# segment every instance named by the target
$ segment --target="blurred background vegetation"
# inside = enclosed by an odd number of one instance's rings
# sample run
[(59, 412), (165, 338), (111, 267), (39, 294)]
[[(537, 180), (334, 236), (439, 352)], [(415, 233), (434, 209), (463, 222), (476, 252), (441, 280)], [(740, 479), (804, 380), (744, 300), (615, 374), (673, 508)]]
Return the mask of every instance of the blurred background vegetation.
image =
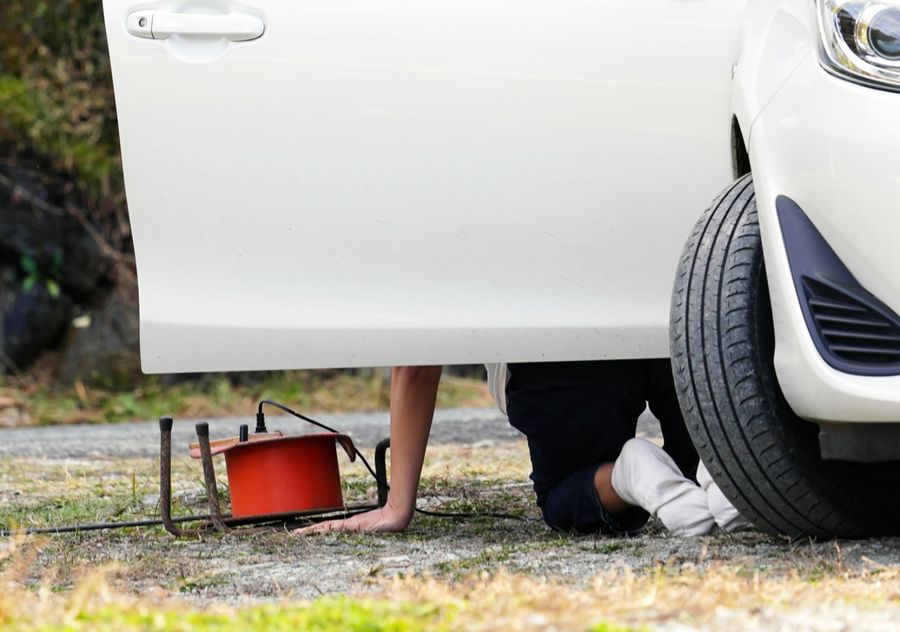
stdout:
[[(139, 371), (137, 297), (133, 250), (124, 189), (114, 97), (101, 0), (2, 0), (0, 7), (0, 332), (0, 425), (149, 418), (164, 413), (185, 416), (248, 413), (258, 397), (280, 398), (311, 410), (382, 408), (387, 405), (388, 372), (377, 370), (143, 377)], [(488, 401), (478, 366), (452, 370), (442, 391), (441, 405), (482, 405)]]
[(70, 180), (74, 199), (108, 243), (122, 253), (130, 253), (130, 233), (128, 229), (113, 90), (100, 0), (4, 0), (0, 29), (0, 140), (15, 157), (29, 159)]

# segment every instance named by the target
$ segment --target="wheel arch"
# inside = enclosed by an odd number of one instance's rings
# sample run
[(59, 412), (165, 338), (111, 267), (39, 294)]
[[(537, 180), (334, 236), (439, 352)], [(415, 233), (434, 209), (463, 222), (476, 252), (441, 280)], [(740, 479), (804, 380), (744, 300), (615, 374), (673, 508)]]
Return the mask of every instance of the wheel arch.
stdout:
[(731, 130), (732, 164), (734, 179), (736, 180), (752, 172), (749, 154), (742, 128), (737, 116), (733, 116)]

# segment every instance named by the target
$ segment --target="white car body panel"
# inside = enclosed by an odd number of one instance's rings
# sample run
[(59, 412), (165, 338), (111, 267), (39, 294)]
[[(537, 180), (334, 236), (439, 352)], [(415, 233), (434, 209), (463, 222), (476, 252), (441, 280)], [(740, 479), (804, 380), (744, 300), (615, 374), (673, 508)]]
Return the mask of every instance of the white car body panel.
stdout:
[[(145, 2), (104, 0), (139, 281), (143, 370), (173, 372), (668, 356), (668, 307), (672, 278), (683, 243), (700, 210), (731, 180), (731, 77), (746, 0), (296, 0)], [(264, 19), (264, 36), (246, 43), (173, 36), (161, 42), (128, 34), (126, 18), (136, 10), (217, 12), (241, 11)]]
[[(861, 284), (900, 313), (899, 174), (895, 165), (900, 138), (900, 97), (828, 75), (818, 64), (812, 0), (556, 0), (318, 0), (237, 2), (214, 0), (156, 3), (104, 0), (139, 277), (144, 371), (169, 372), (648, 357), (668, 356), (668, 309), (673, 275), (684, 240), (703, 208), (732, 178), (730, 123), (739, 121), (752, 164), (775, 321), (777, 376), (793, 411), (816, 421), (900, 422), (900, 377), (867, 377), (837, 372), (815, 350), (798, 302), (775, 209), (778, 194), (797, 202)], [(125, 20), (135, 11), (243, 12), (265, 21), (263, 37), (239, 43), (178, 37), (156, 42), (128, 34)]]

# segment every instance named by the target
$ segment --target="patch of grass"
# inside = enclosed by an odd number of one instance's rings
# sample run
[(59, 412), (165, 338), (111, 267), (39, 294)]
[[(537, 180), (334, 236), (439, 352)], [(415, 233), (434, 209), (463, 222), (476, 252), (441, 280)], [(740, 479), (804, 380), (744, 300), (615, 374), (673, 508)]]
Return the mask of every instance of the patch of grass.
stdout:
[(342, 475), (342, 491), (345, 505), (367, 504), (377, 497), (377, 488), (376, 484), (367, 471), (365, 474), (355, 475)]
[(179, 592), (183, 594), (193, 593), (202, 591), (208, 588), (223, 584), (226, 581), (224, 577), (213, 575), (205, 575), (181, 579), (179, 587)]
[[(246, 383), (235, 383), (229, 376), (211, 375), (196, 381), (171, 384), (156, 376), (144, 376), (131, 388), (120, 390), (111, 385), (91, 387), (79, 382), (68, 388), (55, 387), (26, 378), (0, 378), (0, 398), (12, 402), (8, 407), (17, 409), (24, 425), (113, 422), (152, 419), (167, 414), (183, 419), (223, 416), (252, 415), (259, 400), (273, 399), (305, 412), (345, 412), (383, 410), (389, 407), (390, 377), (381, 370), (354, 372), (293, 371), (273, 373)], [(483, 407), (493, 405), (483, 380), (444, 375), (438, 394), (438, 407)]]
[[(501, 493), (495, 497), (483, 492), (476, 496), (468, 496), (461, 498), (450, 498), (443, 500), (440, 504), (430, 503), (426, 506), (428, 510), (445, 513), (462, 514), (474, 518), (491, 513), (500, 513), (511, 516), (525, 518), (529, 509), (509, 502), (506, 496)], [(448, 490), (445, 494), (454, 492), (454, 490)]]
[[(408, 604), (398, 607), (389, 602), (370, 600), (354, 600), (342, 597), (321, 598), (309, 605), (293, 606), (263, 605), (226, 613), (175, 610), (151, 611), (112, 606), (77, 617), (76, 622), (97, 630), (155, 629), (160, 630), (212, 630), (233, 629), (366, 631), (402, 632), (426, 629), (433, 630), (446, 630), (452, 618), (452, 612), (439, 610), (427, 605)], [(74, 626), (66, 629), (78, 629), (82, 626)]]
[(50, 527), (49, 526), (103, 522), (122, 518), (130, 507), (130, 502), (121, 505), (110, 499), (101, 497), (91, 498), (64, 498), (64, 497), (32, 505), (13, 508), (6, 512), (0, 528)]
[(500, 566), (508, 562), (515, 550), (512, 546), (504, 546), (485, 549), (473, 556), (450, 562), (443, 562), (436, 565), (434, 569), (441, 573), (446, 573), (458, 578), (462, 577), (466, 572), (488, 570), (495, 570)]
[[(542, 629), (546, 628), (587, 629), (598, 632), (626, 632), (637, 628), (599, 618), (592, 612), (571, 610), (574, 604), (583, 605), (579, 590), (573, 593), (574, 599), (560, 600), (555, 587), (502, 573), (491, 578), (470, 576), (455, 586), (416, 577), (397, 578), (390, 592), (380, 592), (373, 596), (324, 596), (313, 601), (274, 603), (237, 608), (221, 605), (202, 609), (174, 599), (152, 601), (124, 596), (112, 590), (103, 572), (95, 572), (78, 582), (73, 590), (61, 593), (43, 588), (27, 590), (12, 584), (10, 589), (0, 595), (0, 629), (13, 631), (36, 630), (83, 630), (112, 631), (149, 630), (217, 630), (234, 629), (393, 632), (469, 630), (476, 629)], [(541, 597), (541, 589), (550, 587), (551, 602)]]
[(92, 209), (105, 211), (124, 200), (115, 107), (101, 3), (78, 0), (63, 2), (44, 0), (5, 0), (4, 19), (0, 24), (0, 143), (44, 157), (54, 169), (77, 177), (78, 188), (85, 193)]
[(423, 470), (423, 479), (438, 481), (449, 479), (465, 479), (473, 488), (483, 483), (489, 486), (500, 480), (515, 485), (515, 489), (531, 494), (531, 485), (528, 479), (531, 468), (527, 445), (522, 436), (522, 441), (500, 442), (485, 446), (463, 445), (445, 445), (429, 446), (428, 459)]
[(340, 596), (323, 598), (307, 603), (278, 605), (268, 604), (235, 609), (225, 608), (199, 610), (174, 603), (156, 606), (111, 595), (102, 579), (91, 579), (78, 587), (68, 599), (51, 600), (44, 596), (36, 598), (28, 594), (23, 595), (27, 602), (43, 601), (39, 612), (30, 612), (0, 597), (0, 627), (9, 631), (40, 630), (86, 630), (119, 632), (133, 630), (183, 630), (197, 631), (238, 629), (287, 631), (298, 630), (381, 632), (411, 632), (417, 630), (449, 630), (457, 608), (449, 604), (441, 607), (410, 602), (395, 603), (388, 600), (356, 599)]
[[(450, 580), (408, 573), (390, 580), (370, 581), (367, 596), (352, 595), (240, 608), (218, 605), (203, 609), (165, 596), (134, 598), (114, 592), (103, 575), (95, 574), (73, 582), (74, 588), (56, 592), (45, 582), (27, 587), (16, 579), (15, 569), (0, 577), (6, 589), (0, 595), (0, 628), (13, 630), (40, 629), (142, 630), (251, 628), (256, 629), (373, 630), (573, 629), (621, 632), (667, 623), (683, 628), (739, 629), (749, 627), (799, 627), (855, 622), (861, 630), (873, 621), (890, 622), (900, 613), (900, 568), (883, 566), (859, 567), (811, 584), (803, 572), (743, 575), (734, 566), (717, 564), (705, 569), (657, 566), (644, 574), (626, 568), (603, 572), (579, 585), (495, 569), (516, 551), (501, 547), (470, 558)], [(172, 588), (190, 593), (218, 585), (222, 579), (190, 576)], [(164, 559), (178, 565), (177, 558), (170, 555)]]
[(621, 551), (627, 548), (627, 543), (621, 540), (603, 541), (594, 538), (591, 546), (584, 549), (599, 554), (606, 555)]
[[(158, 513), (155, 503), (145, 504), (145, 498), (153, 498), (158, 492), (158, 463), (153, 459), (108, 459), (84, 461), (51, 461), (40, 459), (0, 459), (0, 529), (41, 527), (112, 521), (124, 521), (152, 517)], [(174, 512), (205, 510), (205, 500), (199, 495), (188, 508), (183, 507), (182, 491), (199, 488), (202, 474), (197, 463), (177, 457), (173, 462)], [(216, 463), (221, 480), (225, 480), (223, 464), (220, 459)]]

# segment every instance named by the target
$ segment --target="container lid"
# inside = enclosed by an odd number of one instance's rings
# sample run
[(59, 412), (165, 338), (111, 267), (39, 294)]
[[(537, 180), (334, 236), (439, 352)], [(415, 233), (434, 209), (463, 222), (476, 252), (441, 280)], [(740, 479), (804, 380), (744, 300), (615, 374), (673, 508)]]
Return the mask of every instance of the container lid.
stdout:
[[(301, 435), (290, 435), (286, 436), (279, 432), (264, 434), (251, 434), (247, 442), (240, 442), (237, 436), (217, 440), (210, 442), (211, 454), (215, 455), (235, 449), (240, 449), (263, 444), (270, 444), (276, 442), (294, 441), (296, 442), (315, 441), (327, 438), (332, 439), (340, 444), (352, 462), (356, 457), (356, 449), (350, 437), (343, 434), (326, 432)], [(191, 458), (197, 459), (201, 458), (199, 444), (193, 442), (189, 447), (189, 453)]]

